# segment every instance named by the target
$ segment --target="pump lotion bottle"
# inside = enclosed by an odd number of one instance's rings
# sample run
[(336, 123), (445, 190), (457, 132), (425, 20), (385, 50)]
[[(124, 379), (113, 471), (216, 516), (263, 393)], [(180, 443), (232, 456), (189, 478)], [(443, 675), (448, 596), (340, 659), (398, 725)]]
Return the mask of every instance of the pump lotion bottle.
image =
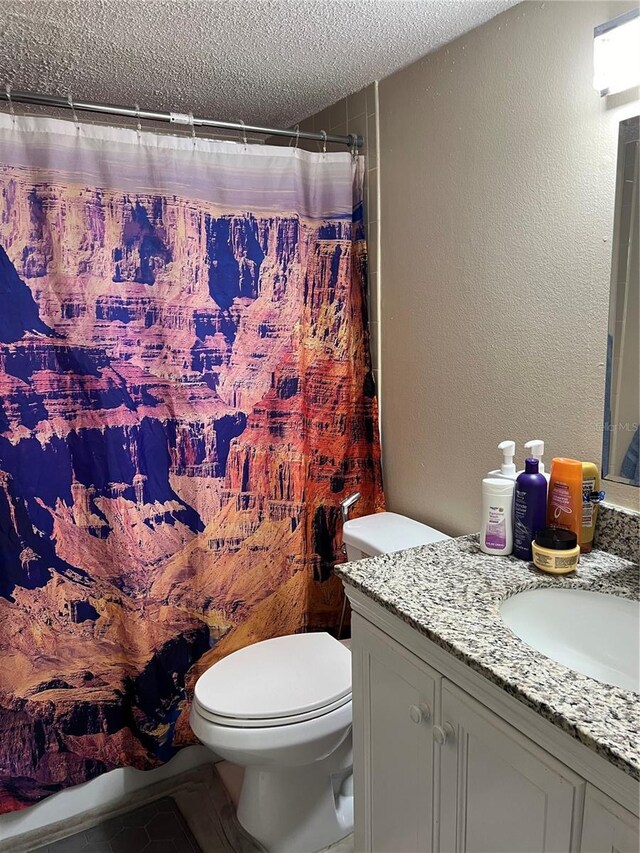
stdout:
[(533, 559), (532, 546), (537, 531), (546, 528), (547, 498), (547, 481), (543, 473), (539, 473), (539, 461), (535, 458), (526, 458), (525, 463), (525, 470), (517, 477), (515, 490), (514, 531), (513, 555), (529, 562)]
[(515, 481), (517, 476), (516, 465), (514, 464), (515, 448), (515, 442), (511, 440), (506, 440), (498, 443), (498, 449), (503, 453), (503, 460), (499, 469), (492, 470), (487, 474), (488, 478), (499, 479), (503, 478), (508, 480)]
[[(545, 466), (543, 461), (544, 449), (544, 441), (538, 439), (534, 439), (524, 443), (525, 453), (525, 457), (537, 459), (538, 463), (538, 472), (544, 476), (548, 485), (550, 478), (550, 474), (545, 471)], [(517, 473), (519, 474), (523, 472), (522, 471)]]

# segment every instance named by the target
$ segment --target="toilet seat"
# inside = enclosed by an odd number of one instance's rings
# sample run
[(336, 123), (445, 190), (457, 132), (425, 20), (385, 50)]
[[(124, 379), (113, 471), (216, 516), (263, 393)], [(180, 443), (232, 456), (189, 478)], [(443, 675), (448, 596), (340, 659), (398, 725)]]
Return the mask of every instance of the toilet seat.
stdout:
[(304, 713), (281, 717), (274, 717), (262, 719), (256, 718), (233, 718), (215, 714), (209, 711), (200, 704), (197, 699), (194, 699), (194, 710), (204, 719), (221, 726), (244, 728), (263, 728), (284, 726), (311, 720), (325, 715), (351, 702), (353, 695), (349, 694), (337, 701), (326, 706)]
[(202, 717), (217, 725), (244, 728), (264, 728), (290, 725), (323, 716), (351, 701), (351, 654), (346, 647), (325, 633), (311, 633), (290, 635), (263, 641), (236, 651), (215, 664), (198, 679), (195, 689), (194, 710)]

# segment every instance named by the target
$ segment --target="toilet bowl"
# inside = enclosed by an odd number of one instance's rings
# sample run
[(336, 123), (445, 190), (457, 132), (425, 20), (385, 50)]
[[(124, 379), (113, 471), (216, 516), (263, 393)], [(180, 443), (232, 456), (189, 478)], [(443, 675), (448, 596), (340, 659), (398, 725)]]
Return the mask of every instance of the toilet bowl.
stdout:
[(200, 741), (224, 759), (246, 768), (236, 816), (244, 828), (271, 852), (278, 853), (309, 853), (327, 846), (351, 832), (353, 821), (351, 724), (351, 657), (348, 649), (325, 632), (285, 636), (263, 641), (239, 650), (211, 667), (197, 682), (189, 724)]
[[(235, 652), (213, 665), (197, 680), (190, 716), (191, 728), (200, 741), (219, 756), (245, 769), (237, 813), (240, 824), (271, 853), (313, 853), (340, 840), (353, 830), (351, 655), (348, 648), (325, 632), (284, 636), (259, 642)], [(393, 513), (382, 513), (345, 523), (343, 536), (350, 560), (449, 538), (438, 531)]]

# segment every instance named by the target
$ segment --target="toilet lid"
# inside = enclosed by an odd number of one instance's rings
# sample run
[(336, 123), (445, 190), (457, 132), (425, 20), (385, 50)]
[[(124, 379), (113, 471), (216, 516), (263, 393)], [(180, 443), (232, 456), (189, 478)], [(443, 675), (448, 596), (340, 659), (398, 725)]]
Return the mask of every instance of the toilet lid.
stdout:
[(326, 633), (311, 633), (290, 635), (263, 641), (236, 651), (215, 664), (198, 679), (195, 688), (195, 696), (199, 707), (210, 715), (231, 721), (252, 720), (265, 721), (278, 719), (285, 723), (288, 718), (311, 718), (326, 709), (338, 707), (351, 698), (351, 653), (345, 646)]

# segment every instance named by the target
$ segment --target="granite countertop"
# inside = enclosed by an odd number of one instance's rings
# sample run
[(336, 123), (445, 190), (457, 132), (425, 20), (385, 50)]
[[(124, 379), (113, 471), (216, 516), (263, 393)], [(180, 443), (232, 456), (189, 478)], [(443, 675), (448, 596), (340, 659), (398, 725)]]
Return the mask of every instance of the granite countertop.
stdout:
[(557, 577), (540, 572), (531, 564), (513, 557), (483, 555), (476, 536), (467, 536), (337, 566), (336, 573), (349, 585), (356, 588), (491, 681), (636, 779), (640, 778), (640, 697), (637, 693), (606, 685), (553, 661), (518, 639), (500, 619), (499, 606), (504, 599), (526, 589), (558, 586), (581, 588), (638, 599), (639, 565), (598, 549), (581, 556), (577, 574)]

